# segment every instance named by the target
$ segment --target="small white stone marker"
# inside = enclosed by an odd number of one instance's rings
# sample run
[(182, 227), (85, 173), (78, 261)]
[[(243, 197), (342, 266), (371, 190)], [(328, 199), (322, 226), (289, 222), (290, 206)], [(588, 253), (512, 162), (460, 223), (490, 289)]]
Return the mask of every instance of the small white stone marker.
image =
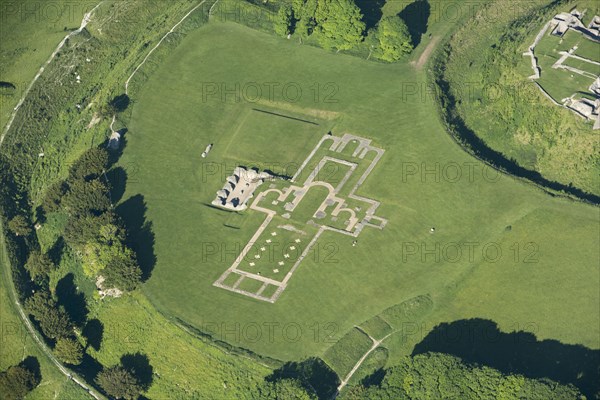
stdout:
[(266, 242), (267, 243), (271, 243), (272, 242), (271, 239), (267, 239)]
[(296, 243), (300, 243), (302, 241), (300, 239), (296, 239), (295, 241)]
[(290, 250), (294, 250), (297, 248), (295, 246), (291, 246), (290, 249)]
[(255, 254), (255, 259), (260, 259), (261, 257), (258, 253), (256, 256)]
[(279, 271), (279, 269), (273, 269), (274, 274), (275, 273), (278, 273)]
[(291, 257), (290, 256), (289, 254), (285, 254), (284, 257), (285, 258), (287, 259)]
[(265, 250), (266, 252), (266, 248), (265, 247), (261, 247), (260, 250), (264, 252)]
[(273, 232), (272, 231), (271, 236), (277, 236), (277, 232)]
[(278, 264), (281, 266), (285, 265), (284, 264), (283, 260), (282, 262), (281, 260)]
[(250, 262), (249, 264), (252, 268), (253, 266), (254, 268), (255, 264), (254, 262)]

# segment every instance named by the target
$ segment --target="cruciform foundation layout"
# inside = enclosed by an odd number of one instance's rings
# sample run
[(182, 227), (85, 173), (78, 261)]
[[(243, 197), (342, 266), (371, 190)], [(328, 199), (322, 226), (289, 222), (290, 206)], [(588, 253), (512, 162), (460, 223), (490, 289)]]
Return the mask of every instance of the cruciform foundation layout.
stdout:
[[(292, 276), (303, 260), (316, 254), (315, 245), (324, 231), (330, 231), (357, 238), (365, 227), (384, 228), (388, 220), (375, 215), (380, 202), (357, 195), (356, 192), (372, 172), (383, 155), (385, 150), (371, 146), (371, 140), (348, 134), (341, 137), (327, 135), (323, 137), (290, 181), (278, 181), (283, 184), (272, 183), (269, 188), (258, 195), (249, 208), (266, 214), (266, 218), (231, 266), (212, 285), (261, 300), (274, 303), (285, 289)], [(296, 183), (305, 173), (309, 174), (300, 186)], [(317, 197), (317, 202), (313, 203), (315, 196), (324, 192), (327, 197)], [(318, 258), (322, 261), (328, 256), (320, 254)]]

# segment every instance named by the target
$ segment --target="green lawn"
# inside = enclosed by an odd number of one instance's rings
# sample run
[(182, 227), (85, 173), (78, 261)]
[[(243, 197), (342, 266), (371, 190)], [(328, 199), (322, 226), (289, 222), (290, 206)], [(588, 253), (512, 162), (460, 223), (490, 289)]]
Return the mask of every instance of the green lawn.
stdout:
[[(568, 51), (575, 46), (579, 46), (575, 54), (583, 57), (587, 57), (593, 60), (600, 60), (600, 45), (589, 40), (577, 32), (568, 31), (562, 39), (555, 36), (549, 35), (544, 36), (536, 48), (536, 53), (541, 70), (541, 77), (537, 82), (560, 104), (563, 98), (569, 97), (578, 92), (588, 92), (589, 86), (593, 83), (594, 79), (570, 71), (559, 69), (553, 69), (552, 65), (561, 58), (560, 51)], [(580, 60), (570, 58), (563, 64), (594, 74), (600, 74), (599, 66)]]
[[(158, 309), (230, 343), (285, 360), (323, 354), (331, 345), (330, 336), (337, 338), (387, 308), (415, 296), (429, 293), (440, 311), (435, 318), (457, 319), (476, 314), (485, 315), (507, 328), (517, 320), (539, 320), (538, 335), (598, 349), (598, 292), (592, 288), (598, 281), (598, 247), (590, 245), (597, 237), (598, 212), (595, 208), (552, 197), (507, 176), (497, 176), (457, 147), (437, 120), (435, 105), (428, 101), (403, 101), (402, 85), (408, 82), (425, 83), (425, 75), (408, 64), (385, 65), (327, 52), (274, 37), (231, 23), (213, 23), (192, 32), (156, 71), (136, 99), (121, 166), (136, 165), (136, 181), (128, 184), (124, 199), (139, 193), (145, 197), (156, 237), (157, 263), (143, 291)], [(231, 229), (231, 214), (207, 206), (235, 165), (262, 165), (263, 159), (294, 163), (305, 158), (320, 136), (332, 129), (335, 136), (347, 132), (368, 138), (387, 153), (358, 193), (382, 202), (377, 214), (390, 220), (385, 230), (364, 229), (355, 248), (351, 238), (325, 231), (320, 240), (321, 257), (306, 259), (295, 273), (283, 295), (272, 305), (211, 286), (231, 264), (239, 247), (245, 245), (265, 216), (249, 209), (239, 229)], [(249, 82), (294, 82), (309, 93), (311, 85), (333, 82), (338, 86), (337, 103), (316, 101), (311, 94), (291, 104), (277, 91), (271, 111), (297, 118), (321, 115), (327, 122), (304, 131), (274, 115), (256, 116), (256, 121), (242, 120), (257, 103), (222, 101), (218, 96), (202, 100), (202, 88), (207, 83), (225, 83), (231, 87)], [(527, 270), (509, 256), (514, 240), (524, 246), (531, 241), (539, 241), (540, 262)], [(425, 254), (427, 249), (477, 241), (478, 245), (472, 261), (466, 252), (455, 262)], [(505, 256), (493, 264), (485, 260), (481, 250), (487, 242), (498, 242)], [(294, 127), (296, 148), (282, 146), (281, 126)], [(410, 351), (399, 340), (389, 342), (391, 360)], [(548, 278), (531, 293), (528, 279), (534, 270)], [(479, 280), (487, 283), (492, 301), (482, 302), (476, 288)], [(260, 123), (264, 123), (263, 137), (254, 142), (245, 138), (245, 125), (250, 132), (260, 132)], [(232, 150), (232, 138), (240, 134), (247, 151)], [(474, 289), (468, 308), (457, 293)], [(263, 328), (259, 339), (243, 333), (257, 325)], [(447, 177), (456, 165), (461, 167), (461, 178), (456, 181)], [(214, 144), (207, 160), (198, 156), (209, 142)], [(503, 274), (507, 282), (501, 286), (493, 284), (496, 274)], [(556, 256), (567, 248), (572, 261)], [(579, 287), (585, 296), (571, 296), (573, 287)], [(333, 257), (324, 250), (329, 243), (335, 245)], [(538, 216), (543, 215), (544, 231), (540, 231)], [(435, 225), (435, 235), (428, 232)]]
[(363, 354), (371, 348), (372, 342), (366, 334), (358, 329), (354, 328), (341, 338), (337, 343), (332, 346), (324, 353), (323, 358), (341, 378), (345, 378)]

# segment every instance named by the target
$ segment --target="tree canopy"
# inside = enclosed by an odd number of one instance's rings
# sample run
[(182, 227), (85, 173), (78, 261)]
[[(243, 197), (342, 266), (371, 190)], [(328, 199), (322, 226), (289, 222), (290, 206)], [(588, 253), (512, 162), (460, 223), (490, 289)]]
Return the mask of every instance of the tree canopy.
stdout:
[(70, 364), (74, 365), (78, 365), (82, 362), (84, 349), (80, 343), (76, 339), (72, 338), (59, 338), (56, 343), (54, 350), (54, 352), (59, 359), (64, 362)]
[(445, 398), (470, 400), (491, 399), (516, 400), (522, 399), (535, 400), (560, 399), (579, 399), (583, 397), (576, 388), (559, 384), (551, 381), (530, 379), (519, 375), (506, 375), (492, 368), (462, 363), (461, 359), (447, 354), (435, 353), (426, 353), (412, 357), (408, 357), (399, 365), (385, 370), (385, 375), (380, 384), (366, 387), (361, 385), (349, 389), (342, 398), (346, 400), (361, 400), (365, 399), (376, 400), (420, 400)]
[(362, 20), (363, 16), (360, 10), (352, 0), (321, 0), (317, 2), (315, 14), (315, 20), (317, 25), (318, 39), (320, 44), (327, 49), (348, 50), (358, 45), (362, 40), (365, 30), (365, 24)]
[(58, 305), (47, 290), (39, 290), (26, 300), (25, 307), (28, 311), (40, 325), (42, 331), (46, 337), (53, 339), (68, 337), (73, 334), (73, 324), (68, 315), (63, 308)]
[(85, 275), (93, 279), (101, 275), (105, 278), (104, 283), (105, 288), (117, 288), (121, 290), (133, 290), (142, 279), (142, 273), (133, 250), (128, 245), (125, 227), (121, 219), (113, 212), (109, 190), (102, 177), (108, 165), (108, 152), (102, 148), (96, 148), (86, 151), (72, 166), (67, 180), (50, 187), (43, 202), (45, 211), (62, 211), (69, 215), (63, 233), (64, 242), (78, 254)]
[(413, 51), (412, 39), (406, 24), (399, 16), (391, 16), (383, 19), (379, 22), (376, 33), (378, 48), (377, 57), (385, 61), (393, 62), (398, 60)]
[(32, 231), (31, 224), (29, 219), (22, 215), (18, 215), (11, 219), (8, 224), (8, 228), (17, 236), (28, 236)]
[(108, 165), (108, 154), (106, 150), (102, 148), (97, 147), (91, 148), (84, 152), (76, 162), (71, 165), (70, 172), (70, 179), (81, 179), (88, 180), (98, 178), (104, 172)]
[(289, 4), (284, 4), (279, 8), (274, 24), (274, 29), (276, 33), (280, 36), (287, 37), (291, 32), (291, 27), (293, 18), (292, 17), (293, 13), (292, 12), (292, 8)]
[(138, 380), (130, 371), (119, 365), (115, 365), (100, 372), (95, 380), (101, 388), (110, 396), (116, 399), (134, 400), (138, 398), (142, 391), (142, 386)]
[(14, 366), (10, 366), (6, 371), (0, 372), (0, 393), (4, 400), (23, 400), (27, 394), (40, 384), (41, 378), (36, 372), (29, 369), (22, 365), (18, 365)]
[(30, 254), (25, 266), (25, 268), (29, 273), (33, 281), (40, 283), (41, 281), (45, 281), (48, 277), (48, 273), (52, 271), (56, 267), (52, 261), (47, 254), (43, 254), (39, 251), (34, 251)]

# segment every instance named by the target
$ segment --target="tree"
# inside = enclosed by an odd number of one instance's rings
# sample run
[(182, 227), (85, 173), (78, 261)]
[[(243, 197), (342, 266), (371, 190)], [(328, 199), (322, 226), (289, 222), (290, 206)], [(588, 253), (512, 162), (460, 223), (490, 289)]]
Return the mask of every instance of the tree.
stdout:
[(98, 111), (101, 116), (105, 118), (111, 118), (118, 113), (125, 111), (128, 107), (130, 103), (130, 99), (127, 94), (122, 94), (117, 96), (111, 100), (107, 103), (103, 104), (99, 107)]
[(10, 366), (6, 371), (0, 372), (0, 393), (5, 400), (19, 400), (24, 399), (27, 394), (40, 384), (41, 378), (36, 373), (21, 365), (17, 365), (15, 366)]
[[(64, 233), (64, 239), (71, 247), (77, 247), (82, 246), (89, 242), (99, 242), (103, 241), (109, 243), (116, 241), (124, 242), (126, 237), (124, 228), (122, 222), (114, 212), (106, 212), (98, 216), (90, 214), (85, 214), (73, 217), (68, 220)], [(112, 237), (107, 237), (102, 234), (103, 230), (105, 232), (112, 232)]]
[(276, 382), (264, 382), (256, 388), (256, 393), (252, 393), (250, 397), (259, 400), (286, 400), (290, 399), (299, 400), (317, 400), (318, 397), (313, 393), (309, 393), (297, 379), (284, 379)]
[(434, 353), (426, 353), (407, 358), (398, 365), (386, 370), (383, 380), (379, 385), (373, 385), (366, 387), (360, 385), (345, 392), (341, 398), (347, 400), (419, 399), (459, 398), (464, 400), (497, 399), (511, 400), (526, 399), (544, 400), (549, 399), (579, 399), (583, 397), (576, 388), (559, 384), (548, 380), (541, 380), (529, 379), (519, 375), (506, 375), (497, 370), (488, 367), (462, 363), (461, 359), (448, 354)]
[(280, 36), (287, 37), (291, 33), (292, 17), (292, 7), (288, 4), (283, 4), (279, 9), (276, 18), (274, 22), (274, 29), (276, 33)]
[(54, 269), (55, 267), (54, 263), (51, 261), (47, 254), (43, 254), (39, 251), (36, 250), (31, 253), (25, 265), (25, 268), (29, 273), (33, 281), (40, 283), (48, 279), (48, 273)]
[(378, 26), (376, 35), (379, 43), (378, 46), (379, 48), (378, 57), (384, 61), (393, 62), (398, 60), (408, 54), (413, 50), (413, 46), (408, 28), (404, 21), (399, 16), (393, 16), (382, 19)]
[(104, 183), (99, 179), (95, 179), (90, 181), (77, 180), (71, 183), (67, 192), (62, 202), (67, 211), (74, 215), (79, 215), (89, 213), (98, 215), (108, 210), (111, 206), (108, 189)]
[(48, 213), (58, 211), (60, 208), (62, 198), (66, 192), (67, 188), (66, 184), (62, 181), (53, 184), (47, 189), (41, 205), (45, 212)]
[(110, 396), (119, 399), (133, 400), (138, 398), (142, 391), (142, 387), (138, 380), (132, 373), (121, 366), (116, 365), (100, 372), (96, 380), (97, 384)]
[(88, 180), (95, 179), (101, 176), (108, 166), (109, 159), (108, 152), (103, 148), (96, 147), (89, 149), (83, 153), (75, 163), (70, 167), (70, 179), (81, 179)]
[(51, 296), (49, 292), (45, 290), (40, 290), (35, 293), (25, 301), (25, 307), (28, 311), (40, 325), (42, 331), (46, 337), (53, 339), (68, 337), (73, 333), (73, 325), (68, 315), (62, 307), (59, 307), (55, 300)]
[(292, 7), (293, 14), (295, 21), (295, 26), (294, 33), (300, 37), (300, 39), (304, 39), (311, 35), (316, 25), (315, 16), (317, 1), (315, 0), (293, 0)]
[(54, 350), (57, 357), (62, 361), (69, 364), (75, 365), (79, 365), (82, 360), (84, 351), (82, 346), (76, 339), (70, 338), (59, 338), (56, 343)]
[(11, 219), (8, 224), (8, 228), (17, 236), (28, 236), (32, 231), (31, 224), (26, 216), (18, 215)]
[(132, 251), (128, 249), (121, 258), (114, 258), (110, 260), (106, 268), (103, 270), (102, 274), (105, 278), (104, 286), (111, 288), (117, 288), (123, 291), (130, 291), (135, 289), (140, 284), (142, 276), (142, 272), (138, 264)]
[(348, 50), (357, 46), (362, 40), (365, 29), (365, 24), (362, 20), (363, 17), (360, 10), (352, 0), (322, 0), (317, 3), (315, 18), (317, 25), (318, 38), (321, 45), (327, 49), (335, 48), (339, 50)]

